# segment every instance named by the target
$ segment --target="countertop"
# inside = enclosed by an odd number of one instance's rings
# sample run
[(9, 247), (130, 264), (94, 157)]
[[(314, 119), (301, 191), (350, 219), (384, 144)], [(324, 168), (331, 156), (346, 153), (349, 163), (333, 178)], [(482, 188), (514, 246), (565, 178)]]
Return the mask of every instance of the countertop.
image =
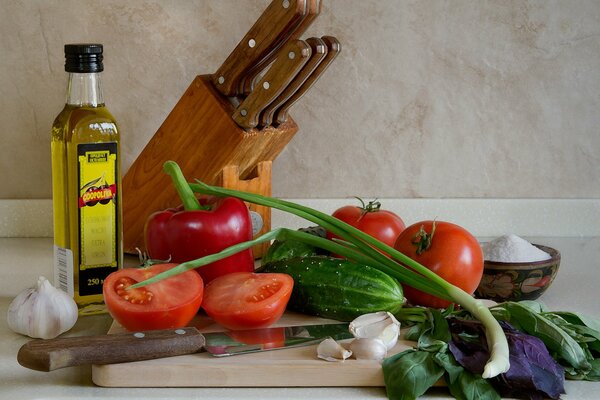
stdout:
[[(286, 399), (386, 399), (385, 388), (134, 388), (104, 388), (95, 386), (91, 379), (91, 367), (87, 366), (68, 368), (47, 373), (29, 370), (20, 366), (16, 360), (17, 350), (30, 339), (12, 332), (7, 327), (5, 315), (13, 294), (26, 287), (33, 285), (39, 275), (51, 276), (52, 243), (50, 238), (1, 238), (0, 243), (0, 270), (2, 274), (0, 285), (0, 312), (2, 316), (0, 324), (0, 399), (81, 399), (92, 398), (115, 399), (125, 398), (132, 399)], [(527, 237), (529, 241), (554, 247), (561, 252), (562, 258), (559, 273), (554, 283), (540, 299), (552, 310), (577, 311), (599, 318), (600, 314), (598, 307), (600, 280), (598, 265), (600, 258), (600, 237)], [(107, 331), (112, 321), (108, 315), (82, 317), (68, 334), (72, 336), (102, 334)], [(567, 381), (565, 399), (597, 400), (600, 392), (600, 383)], [(451, 398), (444, 388), (429, 391), (424, 398), (431, 399), (446, 399)]]

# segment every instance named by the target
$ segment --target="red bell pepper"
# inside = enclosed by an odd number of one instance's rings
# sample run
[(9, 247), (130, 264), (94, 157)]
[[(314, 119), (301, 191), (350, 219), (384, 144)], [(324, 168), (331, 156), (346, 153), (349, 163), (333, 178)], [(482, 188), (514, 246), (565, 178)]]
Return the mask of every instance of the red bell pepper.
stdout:
[[(218, 252), (226, 248), (252, 239), (252, 224), (248, 208), (243, 201), (233, 197), (217, 198), (205, 198), (199, 201), (189, 187), (178, 167), (170, 163), (165, 163), (165, 171), (170, 174), (184, 206), (177, 209), (169, 209), (153, 213), (146, 222), (144, 232), (146, 250), (150, 258), (155, 259), (166, 260), (170, 258), (170, 262), (179, 263), (196, 259)], [(218, 276), (233, 272), (254, 272), (254, 261), (251, 248), (197, 269), (206, 284)]]

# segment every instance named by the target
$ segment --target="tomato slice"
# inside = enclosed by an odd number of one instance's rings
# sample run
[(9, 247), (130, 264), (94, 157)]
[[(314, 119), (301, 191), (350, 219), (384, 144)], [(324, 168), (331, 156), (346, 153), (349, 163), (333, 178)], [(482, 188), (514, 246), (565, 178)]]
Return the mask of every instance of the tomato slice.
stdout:
[(217, 322), (228, 329), (249, 329), (266, 327), (279, 320), (285, 310), (293, 288), (293, 278), (287, 274), (273, 273), (258, 273), (240, 272), (232, 273), (216, 278), (207, 285), (205, 290), (203, 307), (207, 314)]
[(112, 273), (105, 279), (103, 286), (104, 299), (108, 310), (112, 317), (126, 329), (130, 331), (177, 328), (186, 326), (199, 310), (203, 298), (204, 286), (202, 279), (195, 271), (189, 271), (137, 289), (128, 289), (128, 287), (177, 266), (174, 264), (157, 264), (149, 267), (122, 269)]

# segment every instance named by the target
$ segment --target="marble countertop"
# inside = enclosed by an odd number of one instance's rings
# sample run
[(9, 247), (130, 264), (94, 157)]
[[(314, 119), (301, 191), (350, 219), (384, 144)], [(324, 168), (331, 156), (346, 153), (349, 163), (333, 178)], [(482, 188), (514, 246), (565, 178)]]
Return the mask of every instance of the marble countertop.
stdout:
[[(91, 379), (91, 366), (74, 367), (46, 373), (25, 369), (16, 362), (17, 350), (30, 339), (8, 330), (5, 317), (1, 317), (0, 326), (0, 399), (78, 399), (93, 398), (116, 399), (120, 398), (137, 399), (276, 399), (336, 399), (386, 399), (385, 388), (134, 388), (104, 388), (95, 386)], [(541, 298), (550, 309), (576, 311), (599, 317), (598, 300), (598, 288), (600, 284), (600, 274), (596, 268), (600, 257), (600, 237), (532, 237), (526, 239), (559, 249), (562, 256), (560, 271), (553, 285)], [(0, 270), (2, 274), (0, 285), (0, 313), (5, 316), (9, 303), (16, 292), (33, 284), (39, 275), (51, 276), (51, 238), (30, 239), (2, 238), (0, 242)], [(106, 333), (112, 321), (108, 315), (82, 317), (67, 335), (76, 336)], [(567, 381), (565, 399), (597, 400), (600, 390), (600, 383)], [(425, 399), (446, 399), (451, 398), (444, 388), (427, 392)]]

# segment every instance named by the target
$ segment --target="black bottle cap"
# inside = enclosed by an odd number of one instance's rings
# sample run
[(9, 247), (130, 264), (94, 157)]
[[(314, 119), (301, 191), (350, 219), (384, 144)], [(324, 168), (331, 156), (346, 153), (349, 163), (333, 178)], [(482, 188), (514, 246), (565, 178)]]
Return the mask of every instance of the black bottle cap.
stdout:
[(65, 58), (65, 72), (83, 73), (102, 72), (103, 70), (103, 48), (102, 44), (67, 44), (64, 46)]

